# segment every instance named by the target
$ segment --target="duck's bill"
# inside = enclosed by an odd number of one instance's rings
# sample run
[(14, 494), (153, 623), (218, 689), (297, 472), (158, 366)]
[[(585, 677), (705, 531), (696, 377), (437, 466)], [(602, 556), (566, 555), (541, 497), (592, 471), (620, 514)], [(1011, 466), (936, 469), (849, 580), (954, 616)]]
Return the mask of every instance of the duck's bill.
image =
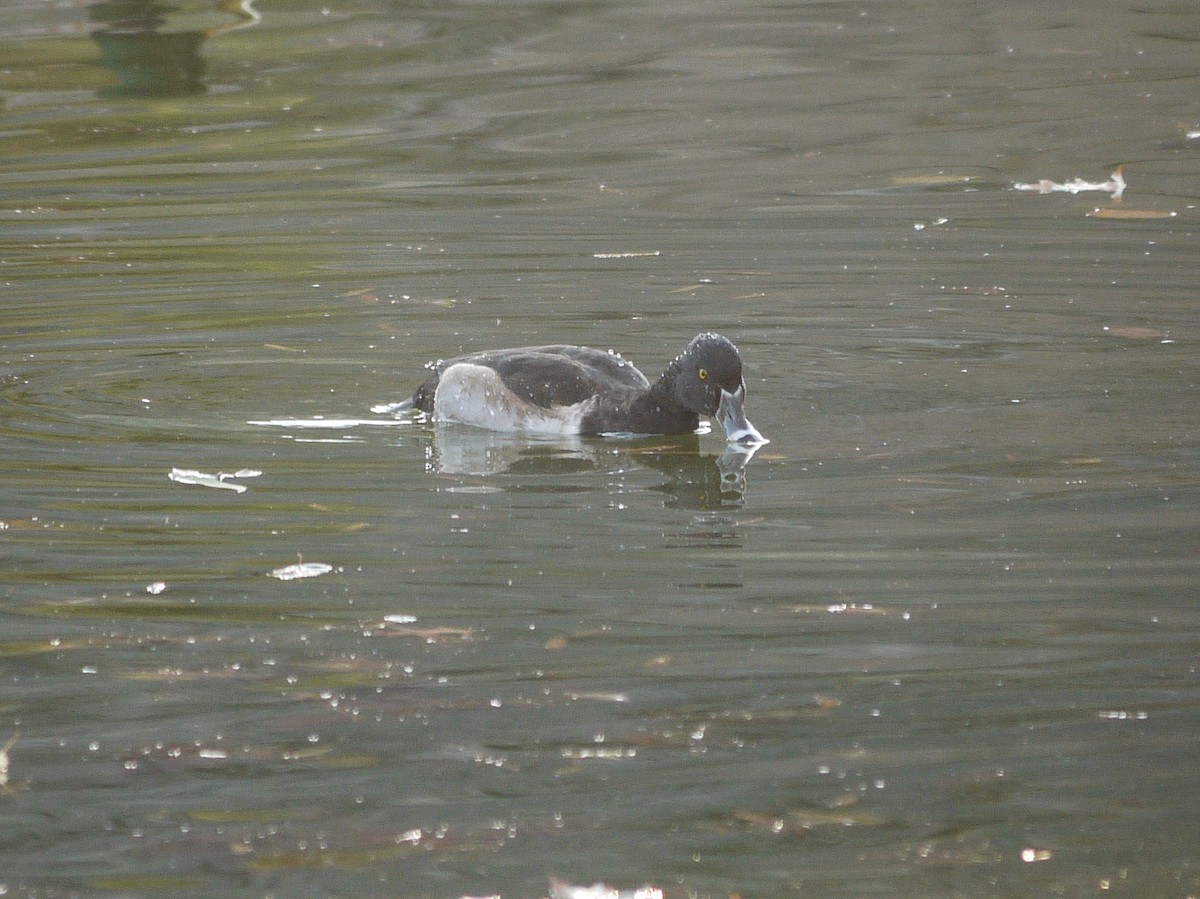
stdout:
[(745, 386), (743, 383), (734, 393), (722, 389), (720, 402), (715, 417), (724, 430), (729, 442), (747, 446), (756, 446), (770, 442), (747, 420), (744, 409)]

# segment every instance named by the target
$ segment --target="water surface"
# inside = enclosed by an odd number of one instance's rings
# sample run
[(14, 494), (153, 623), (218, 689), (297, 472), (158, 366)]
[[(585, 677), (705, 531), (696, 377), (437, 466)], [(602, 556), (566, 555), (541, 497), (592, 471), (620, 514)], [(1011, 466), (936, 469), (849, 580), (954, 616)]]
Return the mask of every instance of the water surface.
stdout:
[[(173, 6), (8, 4), (0, 28), (0, 671), (0, 745), (15, 733), (0, 805), (0, 883), (7, 895), (545, 895), (551, 878), (701, 896), (1191, 895), (1200, 889), (1194, 804), (1200, 651), (1196, 314), (1197, 16), (1184, 4), (899, 3), (370, 3), (272, 3), (248, 12), (197, 1)], [(424, 361), (478, 348), (564, 341), (619, 349), (652, 376), (701, 329), (731, 337), (746, 358), (750, 419), (773, 441), (743, 465), (730, 463), (719, 435), (640, 441), (529, 441), (372, 415), (419, 384)], [(1124, 163), (1125, 193), (1014, 191), (1013, 183), (1105, 179)], [(226, 489), (171, 480), (172, 469), (228, 474)], [(282, 580), (269, 574), (305, 562), (331, 566), (320, 576)]]

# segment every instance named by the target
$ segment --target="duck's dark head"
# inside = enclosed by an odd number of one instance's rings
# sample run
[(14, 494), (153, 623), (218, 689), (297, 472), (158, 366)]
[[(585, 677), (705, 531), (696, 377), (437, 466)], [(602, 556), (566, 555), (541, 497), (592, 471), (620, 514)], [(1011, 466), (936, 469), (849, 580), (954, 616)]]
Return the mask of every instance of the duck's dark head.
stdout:
[(660, 382), (668, 391), (674, 403), (696, 414), (714, 417), (723, 428), (729, 441), (742, 444), (760, 444), (768, 442), (747, 419), (744, 410), (745, 386), (740, 355), (732, 342), (717, 333), (703, 333), (694, 338), (683, 352), (669, 365)]

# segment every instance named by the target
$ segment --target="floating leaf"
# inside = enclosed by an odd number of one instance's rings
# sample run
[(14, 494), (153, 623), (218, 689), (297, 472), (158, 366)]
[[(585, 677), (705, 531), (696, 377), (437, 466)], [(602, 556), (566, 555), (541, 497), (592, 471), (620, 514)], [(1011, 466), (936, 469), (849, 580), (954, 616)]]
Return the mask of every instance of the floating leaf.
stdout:
[(1121, 208), (1097, 208), (1086, 214), (1090, 217), (1105, 219), (1130, 220), (1144, 220), (1167, 219), (1176, 217), (1177, 213), (1173, 211)]
[(218, 479), (225, 480), (235, 478), (259, 477), (264, 473), (260, 470), (244, 468), (232, 473), (228, 473), (222, 472), (218, 473)]
[(324, 563), (300, 562), (273, 570), (267, 575), (284, 581), (319, 576), (333, 571), (333, 566)]
[(1028, 183), (1014, 183), (1013, 188), (1017, 190), (1035, 191), (1040, 194), (1047, 194), (1055, 192), (1066, 192), (1074, 194), (1085, 191), (1101, 191), (1110, 193), (1113, 199), (1119, 199), (1126, 187), (1126, 183), (1123, 177), (1123, 166), (1118, 166), (1113, 172), (1108, 181), (1102, 182), (1088, 182), (1082, 179), (1078, 178), (1065, 182), (1056, 182), (1049, 179), (1042, 179), (1036, 182)]
[(10, 762), (9, 753), (17, 741), (20, 732), (15, 732), (8, 740), (0, 750), (0, 788), (8, 786), (8, 776)]
[(1145, 327), (1127, 326), (1105, 326), (1103, 330), (1106, 335), (1120, 338), (1145, 340), (1166, 338), (1169, 332), (1163, 330)]
[(898, 186), (933, 186), (962, 183), (968, 183), (975, 179), (968, 175), (958, 175), (942, 173), (935, 174), (902, 176), (895, 176), (891, 178), (891, 184)]
[(1034, 863), (1049, 860), (1054, 856), (1052, 850), (1030, 847), (1025, 847), (1021, 853), (1021, 860), (1026, 863)]
[(173, 468), (168, 476), (170, 480), (178, 483), (210, 487), (217, 489), (231, 490), (238, 493), (246, 492), (246, 486), (231, 482), (233, 478), (259, 477), (263, 472), (252, 469), (240, 469), (233, 473), (220, 472), (216, 474), (212, 474), (195, 470)]
[(474, 630), (470, 628), (465, 628), (442, 626), (422, 628), (390, 624), (372, 632), (377, 635), (391, 637), (417, 637), (429, 644), (437, 643), (447, 639), (462, 641), (468, 641), (474, 639)]

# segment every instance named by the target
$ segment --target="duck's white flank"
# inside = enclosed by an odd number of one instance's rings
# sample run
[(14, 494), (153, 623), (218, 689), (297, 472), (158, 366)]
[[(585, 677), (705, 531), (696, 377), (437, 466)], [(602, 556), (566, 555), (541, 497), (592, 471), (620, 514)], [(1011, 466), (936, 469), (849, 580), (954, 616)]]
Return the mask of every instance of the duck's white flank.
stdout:
[(461, 361), (451, 366), (441, 374), (434, 398), (433, 418), (437, 421), (458, 422), (495, 431), (559, 435), (579, 434), (584, 415), (595, 403), (594, 398), (569, 406), (542, 409), (510, 391), (495, 370), (489, 367)]

